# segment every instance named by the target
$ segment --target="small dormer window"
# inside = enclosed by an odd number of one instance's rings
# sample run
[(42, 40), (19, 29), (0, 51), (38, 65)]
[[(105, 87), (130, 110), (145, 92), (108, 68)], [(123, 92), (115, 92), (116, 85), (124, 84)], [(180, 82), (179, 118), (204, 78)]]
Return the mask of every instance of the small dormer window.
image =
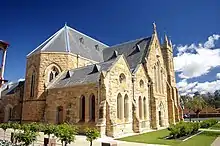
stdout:
[(95, 45), (95, 49), (98, 51), (101, 51), (99, 49), (99, 45)]
[(136, 47), (136, 51), (139, 52), (140, 52), (140, 48), (139, 43)]
[(84, 44), (84, 40), (82, 36), (80, 39), (79, 39), (81, 44)]

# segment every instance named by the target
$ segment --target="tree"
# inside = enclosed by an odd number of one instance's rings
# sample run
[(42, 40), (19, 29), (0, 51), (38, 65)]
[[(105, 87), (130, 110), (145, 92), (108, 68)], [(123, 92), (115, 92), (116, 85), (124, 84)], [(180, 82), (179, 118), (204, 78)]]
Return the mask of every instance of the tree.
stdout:
[(63, 146), (64, 142), (65, 144), (65, 146), (67, 146), (67, 144), (71, 144), (70, 143), (75, 141), (76, 129), (72, 126), (65, 123), (63, 124), (56, 126), (54, 134), (55, 134), (55, 136), (59, 138), (60, 141), (61, 139), (62, 146)]
[(27, 130), (23, 132), (19, 131), (21, 132), (15, 134), (15, 137), (16, 141), (23, 143), (25, 146), (29, 146), (31, 143), (35, 141), (37, 137), (37, 133), (29, 130)]
[(197, 116), (197, 118), (199, 118), (199, 114), (202, 110), (202, 109), (206, 107), (207, 104), (206, 103), (203, 98), (200, 97), (200, 96), (196, 96), (191, 99), (187, 101), (186, 106), (189, 110), (191, 110), (195, 112)]
[(51, 124), (46, 124), (48, 125), (45, 125), (44, 131), (43, 131), (46, 136), (47, 134), (49, 139), (50, 139), (50, 135), (55, 133), (55, 129), (56, 127), (55, 126)]
[(100, 138), (100, 133), (97, 129), (93, 128), (88, 128), (87, 127), (86, 132), (85, 134), (87, 138), (85, 139), (90, 142), (90, 146), (92, 146), (92, 142), (98, 138), (99, 136)]
[(11, 126), (7, 123), (1, 123), (0, 126), (0, 128), (2, 128), (4, 132), (4, 141), (5, 139), (5, 134), (6, 130)]

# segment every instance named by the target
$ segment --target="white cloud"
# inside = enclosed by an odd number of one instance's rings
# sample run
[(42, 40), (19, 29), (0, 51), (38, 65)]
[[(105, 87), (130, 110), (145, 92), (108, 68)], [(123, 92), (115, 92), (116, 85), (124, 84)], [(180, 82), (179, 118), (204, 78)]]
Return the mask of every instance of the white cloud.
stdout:
[(199, 92), (202, 94), (209, 93), (207, 92), (214, 93), (214, 91), (218, 90), (220, 86), (220, 80), (217, 80), (209, 82), (196, 82), (188, 83), (186, 79), (184, 79), (182, 80), (178, 83), (177, 84), (178, 90), (179, 88), (180, 95), (187, 95), (185, 94), (189, 95), (194, 93), (198, 91)]
[(180, 45), (176, 47), (178, 52), (176, 57), (174, 57), (174, 61), (175, 71), (176, 71), (180, 74), (177, 75), (181, 78), (186, 79), (200, 76), (208, 73), (211, 69), (215, 67), (220, 66), (220, 48), (217, 48), (213, 49), (215, 46), (215, 41), (217, 41), (220, 39), (220, 35), (215, 35), (215, 34), (211, 36), (209, 36), (207, 41), (203, 44), (198, 44), (184, 45)]
[(217, 79), (220, 79), (220, 73), (217, 73), (216, 76)]
[(17, 80), (19, 81), (17, 82), (24, 81), (26, 80), (22, 78), (21, 78)]

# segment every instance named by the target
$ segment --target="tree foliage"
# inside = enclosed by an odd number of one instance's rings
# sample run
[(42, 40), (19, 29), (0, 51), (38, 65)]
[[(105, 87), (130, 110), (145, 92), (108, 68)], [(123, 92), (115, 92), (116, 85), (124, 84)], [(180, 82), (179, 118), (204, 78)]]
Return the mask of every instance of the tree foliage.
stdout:
[(55, 134), (55, 136), (59, 138), (59, 139), (62, 143), (62, 146), (64, 142), (65, 144), (65, 146), (68, 144), (70, 144), (70, 143), (75, 141), (76, 130), (75, 127), (72, 126), (68, 124), (65, 123), (57, 126), (56, 126), (54, 134)]
[(50, 137), (50, 135), (55, 133), (56, 128), (55, 125), (51, 124), (47, 124), (46, 126), (45, 124), (44, 130), (45, 131), (43, 131), (46, 136), (47, 134), (49, 139)]
[(198, 118), (199, 114), (202, 110), (202, 109), (206, 107), (207, 105), (203, 98), (200, 97), (200, 96), (196, 96), (192, 98), (187, 101), (185, 105), (189, 110), (194, 111), (197, 115)]
[(100, 138), (100, 133), (97, 129), (93, 128), (88, 128), (87, 127), (86, 132), (85, 134), (87, 138), (85, 139), (90, 142), (90, 146), (92, 146), (92, 142), (98, 138), (99, 136)]
[(29, 146), (31, 143), (35, 141), (37, 137), (37, 133), (29, 130), (25, 130), (27, 131), (21, 132), (21, 131), (15, 134), (15, 136), (14, 136), (16, 140), (17, 141), (24, 144), (25, 146)]

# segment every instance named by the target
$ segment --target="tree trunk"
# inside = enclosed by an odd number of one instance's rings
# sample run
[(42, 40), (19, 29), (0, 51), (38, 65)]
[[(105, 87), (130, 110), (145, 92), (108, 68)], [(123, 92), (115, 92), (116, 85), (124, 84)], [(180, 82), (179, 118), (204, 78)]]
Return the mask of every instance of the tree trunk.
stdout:
[(92, 146), (92, 141), (90, 141), (90, 146)]
[(67, 146), (67, 142), (65, 140), (65, 146)]

